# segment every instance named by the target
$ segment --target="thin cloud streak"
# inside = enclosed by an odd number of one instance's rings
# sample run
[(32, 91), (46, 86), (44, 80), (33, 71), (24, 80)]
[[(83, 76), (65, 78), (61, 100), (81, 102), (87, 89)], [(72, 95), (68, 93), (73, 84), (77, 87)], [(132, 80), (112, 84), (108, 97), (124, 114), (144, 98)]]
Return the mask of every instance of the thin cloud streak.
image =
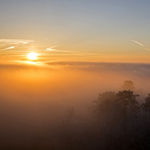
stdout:
[(59, 52), (63, 52), (74, 53), (74, 51), (68, 51), (53, 49), (58, 46), (52, 46), (54, 47), (46, 48), (47, 51), (51, 51), (52, 53), (52, 51)]
[(134, 40), (130, 37), (129, 37), (133, 42), (143, 47), (144, 47), (145, 50), (150, 51), (150, 49), (149, 49), (143, 46), (145, 45), (141, 43), (135, 40)]
[(13, 39), (0, 39), (1, 44), (2, 43), (11, 44), (27, 44), (32, 42), (36, 42), (32, 40), (27, 40)]
[[(58, 46), (52, 46), (54, 47), (46, 48), (47, 51), (56, 52), (60, 52), (69, 53), (75, 53), (81, 55), (98, 55), (98, 53), (91, 53), (87, 52), (89, 53), (85, 52), (73, 51), (69, 51), (54, 49)], [(74, 55), (75, 54), (73, 54), (73, 55)]]
[(145, 46), (143, 44), (138, 42), (139, 41), (131, 40), (141, 46)]
[(10, 47), (9, 47), (3, 50), (15, 49), (14, 48), (16, 47), (12, 46)]
[[(4, 46), (0, 48), (3, 50), (0, 50), (1, 51), (3, 51), (13, 49), (17, 47), (21, 44), (25, 45), (26, 44), (33, 42), (36, 42), (32, 40), (15, 39), (0, 39), (0, 44), (1, 44)], [(6, 47), (8, 48), (3, 48)]]
[(16, 47), (14, 46), (12, 46), (1, 50), (0, 51), (3, 51), (13, 49)]
[(146, 48), (144, 49), (150, 51), (150, 49)]

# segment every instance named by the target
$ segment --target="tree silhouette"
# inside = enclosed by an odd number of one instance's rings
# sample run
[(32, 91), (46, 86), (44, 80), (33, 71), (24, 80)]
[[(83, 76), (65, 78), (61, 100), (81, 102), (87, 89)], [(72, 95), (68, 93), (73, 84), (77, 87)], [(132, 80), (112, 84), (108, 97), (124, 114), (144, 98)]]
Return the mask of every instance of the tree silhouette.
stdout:
[(117, 101), (121, 103), (120, 104), (124, 107), (123, 108), (127, 109), (125, 110), (130, 112), (128, 113), (131, 113), (137, 111), (139, 109), (139, 105), (137, 99), (136, 101), (136, 97), (140, 96), (139, 95), (135, 95), (134, 96), (133, 91), (127, 90), (129, 91), (125, 90), (124, 91), (120, 91), (116, 94), (117, 96)]
[(136, 101), (136, 97), (140, 96), (139, 95), (135, 95), (134, 96), (133, 91), (127, 90), (129, 91), (123, 90), (125, 91), (120, 91), (116, 94), (117, 96), (117, 100), (116, 100), (119, 105), (119, 108), (118, 109), (120, 112), (121, 117), (123, 122), (122, 121), (123, 125), (123, 129), (126, 133), (126, 128), (128, 121), (129, 118), (134, 117), (134, 118), (137, 117), (137, 113), (140, 108), (137, 99)]
[(116, 99), (116, 95), (115, 92), (111, 92), (110, 90), (110, 92), (106, 91), (106, 92), (99, 94), (99, 96), (97, 100), (95, 101), (94, 101), (96, 105), (95, 113), (96, 112), (100, 113), (98, 114), (109, 113), (110, 112), (112, 108), (111, 109), (113, 101)]
[(131, 80), (127, 80), (125, 81), (124, 82), (122, 86), (121, 85), (122, 89), (123, 90), (129, 90), (133, 91), (135, 89), (134, 84)]
[(144, 111), (145, 109), (146, 112), (150, 112), (150, 94), (148, 92), (148, 95), (145, 99), (145, 103), (144, 103), (141, 105)]
[[(133, 91), (127, 90), (123, 90), (125, 91), (120, 91), (117, 93), (108, 91), (106, 92), (101, 93), (98, 98), (95, 102), (95, 111), (98, 117), (99, 121), (99, 127), (101, 128), (101, 132), (100, 132), (105, 139), (106, 147), (108, 146), (110, 149), (110, 147), (113, 149), (122, 149), (122, 147), (125, 147), (127, 143), (132, 141), (132, 137), (131, 139), (130, 136), (134, 137), (134, 133), (130, 134), (130, 131), (134, 131), (135, 129), (136, 128), (131, 125), (133, 125), (132, 123), (136, 122), (137, 114), (138, 111), (139, 113), (140, 107), (137, 100), (135, 99), (140, 95), (135, 95), (134, 96)], [(115, 142), (119, 140), (120, 140), (120, 144)]]
[[(93, 102), (97, 103), (96, 104), (96, 108), (95, 111), (101, 113), (105, 111), (105, 112), (116, 111), (116, 107), (118, 110), (119, 111), (121, 111), (121, 109), (127, 113), (125, 114), (130, 113), (130, 114), (134, 112), (135, 112), (139, 109), (139, 105), (137, 100), (135, 99), (140, 95), (135, 95), (134, 96), (133, 91), (127, 90), (129, 91), (125, 90), (123, 91), (119, 91), (119, 92), (115, 94), (115, 92), (106, 92), (99, 94), (99, 96), (97, 100)], [(149, 96), (149, 100), (150, 102), (150, 98)]]
[(125, 91), (119, 91), (119, 92), (115, 94), (115, 92), (105, 92), (99, 95), (98, 99), (95, 101), (96, 105), (95, 113), (96, 111), (98, 115), (98, 116), (102, 116), (103, 118), (105, 117), (107, 121), (108, 122), (113, 124), (117, 122), (118, 123), (122, 124), (123, 130), (126, 131), (126, 126), (129, 118), (134, 117), (134, 118), (137, 117), (137, 113), (140, 108), (137, 100), (135, 99), (140, 95), (135, 95), (134, 96), (133, 91), (127, 90), (129, 91), (123, 90)]

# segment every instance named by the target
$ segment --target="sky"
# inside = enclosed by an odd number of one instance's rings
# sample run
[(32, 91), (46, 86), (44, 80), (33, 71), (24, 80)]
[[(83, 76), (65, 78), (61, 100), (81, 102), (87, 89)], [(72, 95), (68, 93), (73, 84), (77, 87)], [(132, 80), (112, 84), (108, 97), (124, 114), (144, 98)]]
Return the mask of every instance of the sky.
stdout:
[(50, 61), (77, 61), (112, 62), (122, 62), (145, 63), (149, 63), (150, 49), (149, 39), (150, 39), (149, 29), (150, 21), (149, 19), (150, 9), (149, 10), (150, 2), (145, 0), (141, 1), (142, 0), (104, 0), (78, 0), (74, 1), (66, 0), (27, 0), (0, 0), (0, 22), (1, 26), (0, 31), (0, 57), (1, 63), (12, 61), (19, 62), (26, 61), (28, 53), (34, 52), (38, 53), (38, 61), (44, 63)]

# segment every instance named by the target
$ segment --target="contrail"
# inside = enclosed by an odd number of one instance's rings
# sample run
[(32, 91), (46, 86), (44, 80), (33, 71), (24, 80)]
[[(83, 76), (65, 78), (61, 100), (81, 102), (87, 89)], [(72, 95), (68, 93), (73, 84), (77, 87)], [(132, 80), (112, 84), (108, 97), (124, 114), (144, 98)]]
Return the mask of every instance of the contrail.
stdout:
[(149, 49), (144, 46), (145, 45), (141, 43), (135, 40), (134, 40), (130, 37), (129, 37), (133, 42), (143, 47), (144, 47), (145, 50), (150, 51), (150, 49)]
[(145, 49), (149, 51), (150, 51), (150, 49), (146, 48)]
[(139, 41), (131, 40), (141, 46), (145, 46), (143, 44), (138, 42)]

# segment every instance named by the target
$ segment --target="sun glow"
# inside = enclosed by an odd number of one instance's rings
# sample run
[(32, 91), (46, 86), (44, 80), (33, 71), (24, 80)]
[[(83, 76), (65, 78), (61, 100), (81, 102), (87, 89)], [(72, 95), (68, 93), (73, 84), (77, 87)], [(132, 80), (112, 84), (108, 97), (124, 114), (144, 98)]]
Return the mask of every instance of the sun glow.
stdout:
[(37, 53), (29, 53), (27, 57), (28, 57), (28, 59), (32, 60), (36, 60), (37, 58)]

